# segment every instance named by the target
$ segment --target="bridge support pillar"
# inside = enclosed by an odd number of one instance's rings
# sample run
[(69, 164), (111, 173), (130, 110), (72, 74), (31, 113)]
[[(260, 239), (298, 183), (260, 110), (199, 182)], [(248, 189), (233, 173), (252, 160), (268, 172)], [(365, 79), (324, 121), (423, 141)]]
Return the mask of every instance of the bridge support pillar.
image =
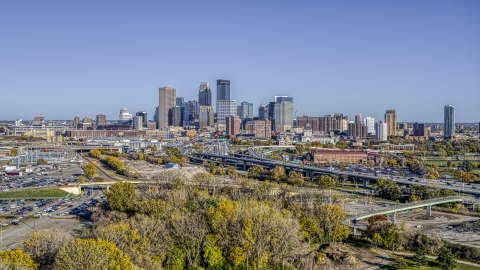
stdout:
[(246, 171), (247, 169), (246, 161), (243, 161), (243, 170)]
[(432, 215), (431, 205), (429, 205), (428, 207), (427, 205), (426, 215), (427, 217), (431, 217)]
[(363, 188), (367, 188), (367, 187), (369, 183), (369, 181), (367, 180), (363, 180)]
[(106, 186), (107, 193), (109, 191), (109, 187), (111, 186)]
[(391, 221), (392, 223), (396, 223), (396, 212), (393, 212), (392, 214)]

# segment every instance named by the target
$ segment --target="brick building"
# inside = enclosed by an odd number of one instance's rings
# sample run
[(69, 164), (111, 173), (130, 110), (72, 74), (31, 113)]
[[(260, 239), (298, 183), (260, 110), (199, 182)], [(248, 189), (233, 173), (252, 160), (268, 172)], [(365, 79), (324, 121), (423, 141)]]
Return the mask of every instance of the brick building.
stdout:
[(313, 155), (313, 159), (314, 163), (348, 163), (359, 164), (359, 163), (366, 164), (368, 155), (362, 151), (344, 150), (326, 150), (318, 149), (316, 150), (312, 150), (311, 154)]

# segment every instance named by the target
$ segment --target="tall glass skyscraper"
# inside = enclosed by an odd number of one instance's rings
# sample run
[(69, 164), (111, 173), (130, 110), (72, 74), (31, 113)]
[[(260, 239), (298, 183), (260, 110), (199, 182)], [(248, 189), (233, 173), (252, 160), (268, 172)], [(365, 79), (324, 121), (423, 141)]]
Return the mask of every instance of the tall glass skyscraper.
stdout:
[(230, 100), (230, 80), (222, 79), (218, 79), (217, 82), (217, 101), (222, 100)]
[(446, 137), (450, 137), (451, 135), (455, 135), (455, 107), (451, 105), (449, 105), (444, 107), (444, 136)]
[(211, 91), (209, 82), (201, 82), (199, 89), (198, 98), (198, 102), (200, 106), (211, 106), (212, 104)]

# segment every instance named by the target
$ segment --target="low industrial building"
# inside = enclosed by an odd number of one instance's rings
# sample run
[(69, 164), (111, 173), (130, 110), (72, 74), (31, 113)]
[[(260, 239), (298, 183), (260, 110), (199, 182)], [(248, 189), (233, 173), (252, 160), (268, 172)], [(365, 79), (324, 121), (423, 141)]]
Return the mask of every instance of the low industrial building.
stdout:
[(368, 156), (365, 152), (361, 151), (347, 150), (332, 150), (319, 149), (315, 150), (312, 150), (311, 155), (312, 153), (314, 163), (339, 163), (366, 164)]

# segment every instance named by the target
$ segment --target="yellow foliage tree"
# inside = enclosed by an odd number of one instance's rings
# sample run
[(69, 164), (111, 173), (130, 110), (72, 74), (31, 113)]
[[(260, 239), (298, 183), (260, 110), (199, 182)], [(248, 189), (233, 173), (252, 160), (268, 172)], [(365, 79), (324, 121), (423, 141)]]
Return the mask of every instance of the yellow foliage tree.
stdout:
[(9, 249), (4, 251), (0, 251), (0, 260), (2, 264), (6, 266), (5, 270), (6, 269), (21, 269), (23, 270), (38, 269), (38, 264), (35, 263), (28, 254), (25, 254), (21, 249), (17, 248), (18, 249)]

